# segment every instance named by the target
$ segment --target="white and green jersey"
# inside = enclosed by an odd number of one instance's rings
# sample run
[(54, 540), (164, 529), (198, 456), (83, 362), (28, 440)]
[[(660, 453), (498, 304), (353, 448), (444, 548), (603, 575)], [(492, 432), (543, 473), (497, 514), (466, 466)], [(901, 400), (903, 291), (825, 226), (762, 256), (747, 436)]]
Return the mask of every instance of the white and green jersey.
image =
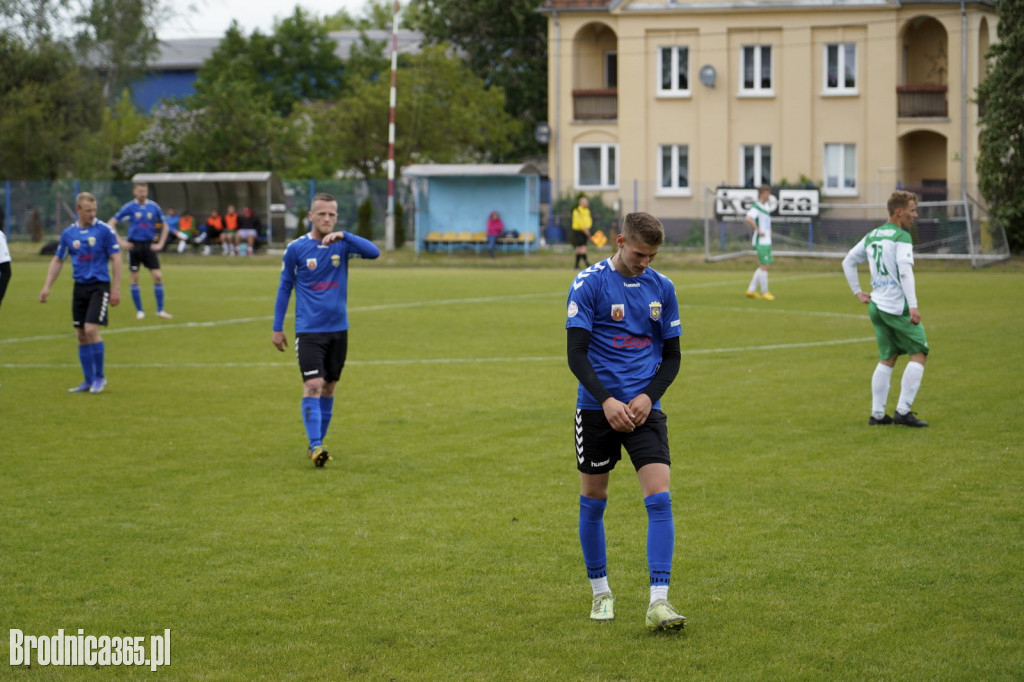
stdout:
[[(754, 232), (752, 238), (752, 245), (756, 247), (759, 246), (771, 246), (771, 234), (772, 230), (770, 209), (756, 201), (746, 215), (758, 225), (759, 231)], [(758, 232), (764, 232), (763, 236)]]
[(857, 271), (857, 264), (866, 260), (870, 269), (872, 290), (871, 299), (880, 310), (893, 315), (902, 315), (909, 308), (917, 308), (917, 303), (912, 270), (914, 263), (911, 234), (896, 225), (888, 222), (866, 234), (849, 252), (843, 262), (844, 273), (855, 294), (861, 291)]

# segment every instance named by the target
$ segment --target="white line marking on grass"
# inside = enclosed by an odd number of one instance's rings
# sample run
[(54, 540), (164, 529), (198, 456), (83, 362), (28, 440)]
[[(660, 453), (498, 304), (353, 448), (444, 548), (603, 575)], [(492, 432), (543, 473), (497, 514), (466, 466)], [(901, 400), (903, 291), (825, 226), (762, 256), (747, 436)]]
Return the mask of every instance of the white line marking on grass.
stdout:
[(706, 310), (736, 312), (746, 312), (803, 315), (808, 316), (863, 320), (867, 319), (865, 314), (843, 313), (820, 311), (794, 310), (774, 307), (769, 304), (754, 304), (759, 307), (723, 306), (686, 305), (680, 304), (679, 309), (696, 310)]
[[(530, 356), (483, 358), (429, 358), (378, 360), (352, 360), (346, 362), (346, 366), (384, 366), (501, 363), (565, 362), (565, 356)], [(823, 341), (724, 348), (683, 350), (682, 355), (701, 355), (727, 353), (760, 352), (771, 350), (784, 350), (874, 342), (876, 337), (868, 337)], [(106, 367), (122, 369), (234, 368), (294, 368), (294, 361), (283, 361), (277, 362), (182, 363), (106, 363)], [(77, 363), (56, 363), (52, 364), (34, 363), (1, 363), (0, 368), (7, 369), (59, 369), (80, 367)]]

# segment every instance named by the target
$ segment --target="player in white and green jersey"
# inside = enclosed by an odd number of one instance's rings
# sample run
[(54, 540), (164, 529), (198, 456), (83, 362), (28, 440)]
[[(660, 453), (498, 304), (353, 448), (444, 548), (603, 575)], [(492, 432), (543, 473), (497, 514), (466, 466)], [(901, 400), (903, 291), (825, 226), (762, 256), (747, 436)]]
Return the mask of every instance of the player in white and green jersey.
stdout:
[[(758, 298), (770, 301), (775, 297), (769, 292), (768, 281), (768, 270), (772, 260), (772, 238), (771, 211), (768, 205), (771, 194), (771, 188), (766, 184), (762, 184), (759, 188), (758, 199), (746, 214), (745, 221), (753, 230), (752, 245), (758, 257), (759, 265), (754, 274), (745, 296), (752, 298)], [(757, 290), (760, 285), (760, 294)]]
[[(866, 234), (849, 252), (842, 262), (845, 275), (854, 294), (862, 303), (869, 304), (869, 315), (875, 330), (880, 359), (872, 378), (872, 410), (869, 425), (881, 425), (894, 423), (923, 428), (927, 423), (917, 418), (910, 410), (920, 386), (929, 349), (918, 306), (913, 269), (914, 261), (911, 235), (906, 231), (917, 218), (917, 196), (911, 192), (895, 191), (886, 202), (890, 221)], [(907, 353), (909, 360), (902, 377), (900, 395), (893, 418), (885, 413), (891, 378), (897, 357)], [(859, 282), (857, 264), (868, 260), (872, 287), (870, 295), (862, 291)]]

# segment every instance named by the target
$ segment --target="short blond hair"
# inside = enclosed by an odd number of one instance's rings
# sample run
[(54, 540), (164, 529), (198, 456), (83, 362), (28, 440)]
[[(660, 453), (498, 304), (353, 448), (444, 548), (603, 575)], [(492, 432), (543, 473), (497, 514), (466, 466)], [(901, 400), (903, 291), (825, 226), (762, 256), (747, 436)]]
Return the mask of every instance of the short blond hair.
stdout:
[(893, 216), (898, 209), (905, 209), (909, 206), (910, 202), (919, 203), (920, 200), (917, 194), (909, 191), (899, 190), (895, 190), (891, 195), (887, 202), (887, 208), (889, 216)]
[(662, 223), (651, 214), (644, 212), (627, 213), (623, 220), (622, 235), (627, 240), (637, 240), (649, 246), (659, 246), (663, 243), (665, 234)]

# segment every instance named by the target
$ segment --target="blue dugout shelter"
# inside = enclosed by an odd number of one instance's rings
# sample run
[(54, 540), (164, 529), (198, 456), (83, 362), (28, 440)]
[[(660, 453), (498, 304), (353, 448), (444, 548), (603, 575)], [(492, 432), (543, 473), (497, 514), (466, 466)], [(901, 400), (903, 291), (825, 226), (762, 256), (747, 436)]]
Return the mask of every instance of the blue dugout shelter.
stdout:
[(403, 176), (411, 179), (415, 206), (414, 223), (416, 254), (426, 244), (429, 235), (434, 242), (437, 235), (449, 235), (445, 240), (450, 250), (453, 243), (468, 247), (475, 242), (464, 239), (466, 234), (477, 236), (486, 232), (488, 217), (493, 210), (501, 216), (506, 232), (519, 233), (516, 240), (502, 240), (527, 252), (538, 243), (540, 227), (540, 171), (532, 164), (414, 164), (403, 169)]

